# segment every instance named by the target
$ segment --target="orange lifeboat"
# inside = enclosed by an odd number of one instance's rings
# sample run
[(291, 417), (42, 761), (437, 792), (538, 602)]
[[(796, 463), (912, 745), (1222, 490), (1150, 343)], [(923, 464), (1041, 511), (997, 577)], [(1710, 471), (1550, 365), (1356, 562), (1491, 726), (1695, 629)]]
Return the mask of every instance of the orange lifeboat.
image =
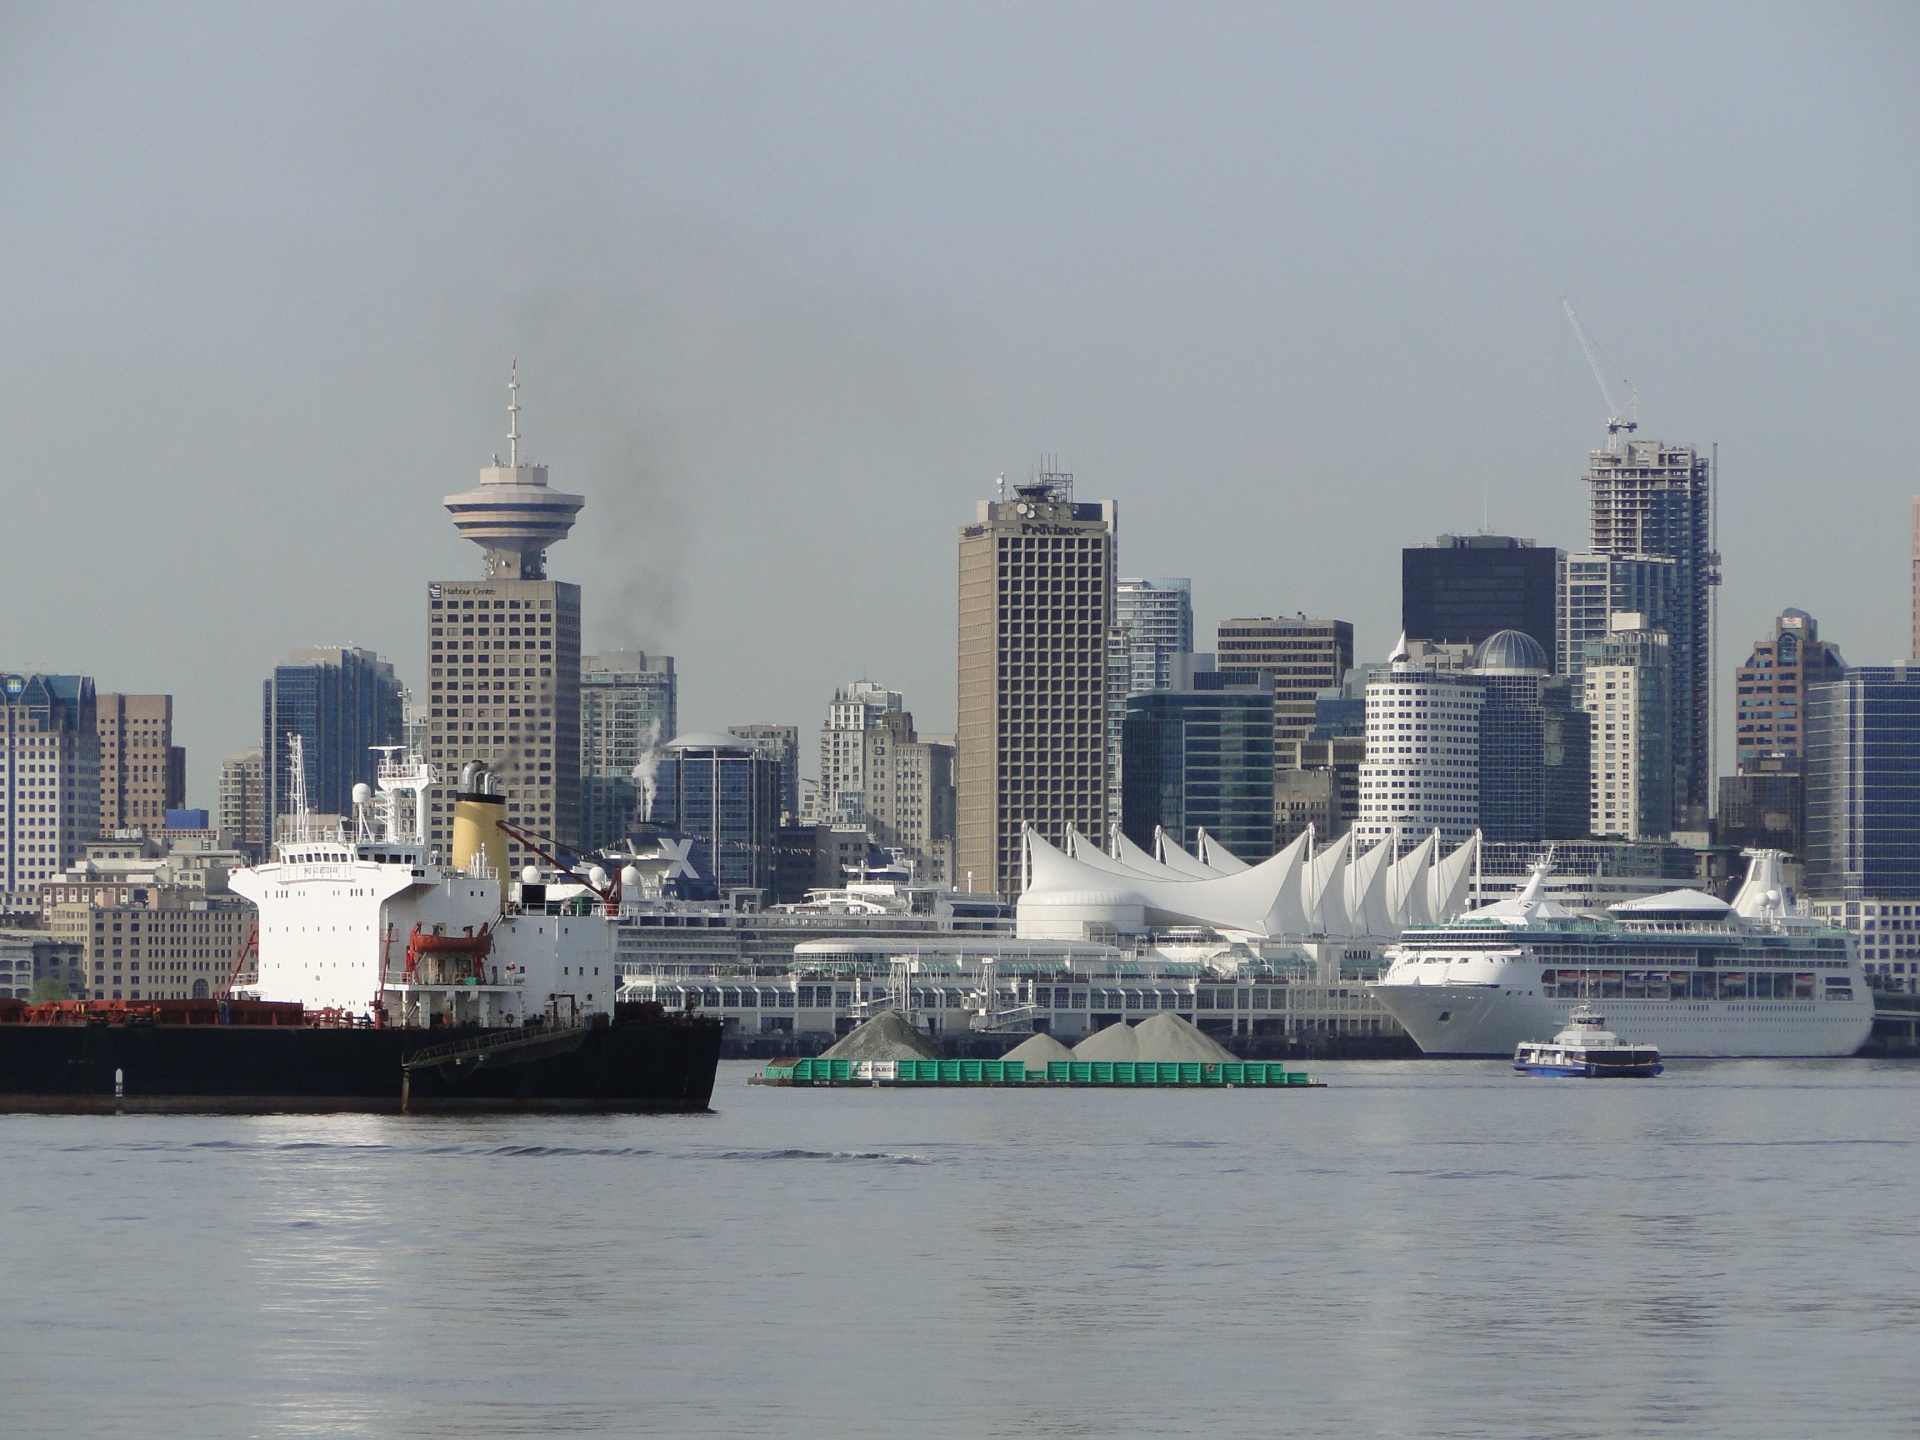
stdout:
[(470, 960), (472, 976), (485, 980), (484, 961), (491, 951), (493, 940), (489, 926), (483, 925), (477, 933), (469, 932), (459, 935), (425, 931), (416, 922), (409, 936), (405, 962), (405, 975), (410, 980), (416, 977), (418, 960), (425, 955), (466, 957)]

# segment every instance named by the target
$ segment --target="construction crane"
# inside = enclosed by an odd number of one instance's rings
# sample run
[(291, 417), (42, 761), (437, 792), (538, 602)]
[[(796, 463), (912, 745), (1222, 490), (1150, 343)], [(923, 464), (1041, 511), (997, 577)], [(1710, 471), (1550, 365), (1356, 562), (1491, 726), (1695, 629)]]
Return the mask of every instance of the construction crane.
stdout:
[(1620, 432), (1634, 432), (1637, 428), (1637, 391), (1630, 382), (1623, 379), (1629, 390), (1625, 417), (1616, 401), (1599, 362), (1594, 348), (1580, 324), (1567, 298), (1563, 295), (1560, 299), (1562, 308), (1582, 349), (1608, 410), (1607, 428), (1609, 450), (1618, 449)]

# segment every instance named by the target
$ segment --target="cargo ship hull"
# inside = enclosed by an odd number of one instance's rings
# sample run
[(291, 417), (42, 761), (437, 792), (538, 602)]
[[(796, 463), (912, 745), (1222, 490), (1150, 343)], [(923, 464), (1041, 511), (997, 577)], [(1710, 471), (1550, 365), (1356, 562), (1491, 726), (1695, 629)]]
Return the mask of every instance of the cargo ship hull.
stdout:
[(124, 1024), (0, 1024), (0, 1111), (49, 1113), (500, 1112), (696, 1112), (708, 1109), (718, 1062), (721, 1025), (713, 1020), (689, 1019), (653, 1024), (584, 1026), (546, 1036), (463, 1029), (415, 1030), (311, 1026)]

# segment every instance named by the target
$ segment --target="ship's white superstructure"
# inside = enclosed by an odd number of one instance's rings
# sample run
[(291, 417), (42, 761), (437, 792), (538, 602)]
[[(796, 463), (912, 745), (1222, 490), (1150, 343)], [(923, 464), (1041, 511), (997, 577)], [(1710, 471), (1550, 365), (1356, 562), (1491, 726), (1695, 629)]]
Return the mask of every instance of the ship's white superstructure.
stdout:
[(1672, 1056), (1841, 1056), (1853, 1054), (1870, 1034), (1874, 1005), (1849, 934), (1797, 913), (1783, 901), (1779, 852), (1755, 851), (1746, 882), (1732, 906), (1690, 889), (1612, 906), (1604, 917), (1578, 914), (1543, 896), (1550, 864), (1543, 862), (1520, 895), (1440, 924), (1410, 929), (1386, 954), (1388, 968), (1370, 989), (1429, 1055), (1510, 1057), (1522, 1041), (1557, 1030), (1576, 1001), (1601, 1001), (1620, 1029)]
[(293, 826), (273, 861), (234, 873), (229, 884), (259, 907), (258, 973), (235, 993), (392, 1025), (466, 1024), (513, 1025), (544, 1016), (564, 1020), (612, 1008), (617, 990), (615, 923), (598, 897), (580, 886), (542, 886), (539, 904), (505, 903), (506, 882), (481, 849), (459, 866), (443, 862), (426, 844), (422, 799), (437, 778), (425, 762), (389, 749), (378, 766), (378, 792), (356, 786), (352, 837), (311, 824), (297, 778)]

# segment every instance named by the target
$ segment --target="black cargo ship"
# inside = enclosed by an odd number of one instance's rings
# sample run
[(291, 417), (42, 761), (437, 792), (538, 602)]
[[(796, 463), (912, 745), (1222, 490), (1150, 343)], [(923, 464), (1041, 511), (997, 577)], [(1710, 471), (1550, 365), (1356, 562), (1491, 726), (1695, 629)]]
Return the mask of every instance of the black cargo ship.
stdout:
[(0, 1000), (0, 1111), (52, 1113), (494, 1112), (700, 1112), (710, 1105), (723, 1027), (720, 1019), (666, 1011), (652, 1004), (621, 1005), (578, 1023), (540, 1023), (511, 1027), (389, 1028), (363, 1024), (318, 1023), (297, 1004), (251, 1001), (67, 1002), (42, 1006)]

